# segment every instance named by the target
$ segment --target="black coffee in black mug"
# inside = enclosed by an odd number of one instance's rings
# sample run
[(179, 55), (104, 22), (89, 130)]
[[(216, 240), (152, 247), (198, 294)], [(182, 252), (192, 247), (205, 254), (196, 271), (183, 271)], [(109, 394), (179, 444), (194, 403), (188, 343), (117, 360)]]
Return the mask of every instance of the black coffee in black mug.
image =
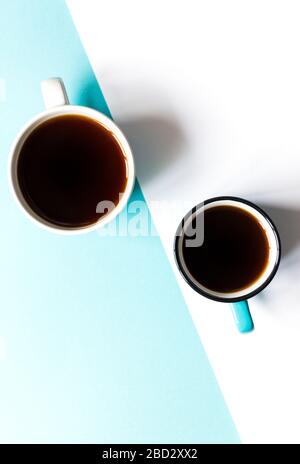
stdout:
[(187, 246), (192, 237), (185, 234), (183, 241), (183, 257), (187, 267), (195, 279), (205, 287), (216, 292), (235, 292), (248, 287), (256, 281), (264, 272), (268, 264), (270, 247), (266, 232), (260, 223), (253, 215), (241, 208), (225, 205), (208, 209), (204, 213), (204, 241), (202, 246), (196, 247)]
[(240, 332), (246, 332), (253, 329), (253, 323), (246, 300), (261, 291), (273, 278), (278, 268), (280, 257), (280, 243), (279, 236), (274, 224), (265, 212), (252, 203), (242, 199), (233, 197), (217, 197), (206, 201), (191, 210), (183, 219), (177, 231), (175, 239), (175, 256), (179, 269), (187, 282), (199, 293), (214, 300), (233, 303), (234, 314)]

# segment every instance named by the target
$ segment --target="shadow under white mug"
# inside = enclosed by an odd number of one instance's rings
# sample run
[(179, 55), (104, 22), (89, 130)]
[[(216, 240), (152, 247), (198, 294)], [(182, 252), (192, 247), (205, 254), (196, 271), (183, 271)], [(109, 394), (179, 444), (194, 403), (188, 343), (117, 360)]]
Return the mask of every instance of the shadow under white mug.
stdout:
[[(178, 228), (175, 236), (174, 247), (175, 259), (180, 272), (188, 284), (198, 293), (210, 299), (221, 302), (231, 303), (233, 314), (238, 330), (243, 333), (249, 332), (253, 330), (254, 326), (247, 300), (260, 292), (271, 282), (277, 271), (280, 262), (281, 252), (281, 245), (278, 232), (270, 217), (260, 208), (254, 204), (246, 200), (237, 197), (223, 196), (209, 199), (193, 208), (187, 214), (182, 220)], [(265, 232), (269, 246), (269, 254), (267, 266), (259, 277), (246, 288), (233, 292), (218, 292), (207, 288), (197, 281), (188, 269), (183, 256), (183, 246), (184, 234), (195, 216), (200, 215), (205, 211), (216, 206), (232, 206), (243, 210), (251, 214), (261, 226)], [(200, 222), (200, 226), (203, 227), (203, 222)], [(205, 224), (204, 226), (204, 237), (205, 235)]]
[[(102, 113), (88, 107), (76, 105), (70, 105), (62, 79), (58, 78), (53, 78), (42, 81), (41, 86), (46, 110), (42, 112), (29, 121), (20, 131), (17, 135), (12, 145), (9, 160), (9, 181), (12, 193), (18, 205), (28, 218), (44, 228), (57, 233), (68, 235), (80, 234), (94, 230), (112, 221), (123, 209), (126, 205), (132, 192), (135, 179), (135, 170), (134, 161), (131, 149), (125, 135), (113, 121)], [(105, 214), (100, 217), (98, 221), (88, 225), (76, 227), (68, 227), (55, 224), (47, 220), (34, 211), (23, 196), (18, 177), (18, 160), (24, 143), (28, 137), (38, 126), (51, 119), (63, 115), (74, 115), (85, 116), (98, 122), (113, 134), (122, 149), (125, 158), (127, 171), (127, 181), (125, 189), (120, 198), (119, 202)], [(99, 198), (99, 202), (106, 199)]]

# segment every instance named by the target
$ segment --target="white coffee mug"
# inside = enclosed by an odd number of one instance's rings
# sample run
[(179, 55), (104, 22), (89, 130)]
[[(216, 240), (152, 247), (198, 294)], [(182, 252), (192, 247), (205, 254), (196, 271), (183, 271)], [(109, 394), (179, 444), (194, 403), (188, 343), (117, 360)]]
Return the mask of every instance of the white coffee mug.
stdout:
[[(97, 229), (113, 220), (125, 207), (132, 192), (135, 179), (135, 170), (132, 152), (127, 140), (123, 133), (113, 121), (100, 112), (85, 106), (70, 105), (63, 82), (60, 78), (53, 78), (42, 81), (41, 86), (46, 110), (36, 116), (27, 123), (17, 135), (12, 145), (9, 161), (9, 181), (12, 193), (18, 205), (28, 218), (44, 228), (57, 233), (71, 235), (88, 232)], [(41, 124), (60, 115), (82, 115), (90, 118), (98, 122), (112, 133), (119, 143), (122, 149), (126, 163), (127, 175), (127, 183), (125, 189), (120, 198), (119, 203), (105, 214), (100, 217), (98, 221), (89, 225), (71, 228), (54, 224), (40, 216), (34, 211), (25, 199), (20, 188), (17, 172), (19, 156), (23, 145), (29, 135)]]

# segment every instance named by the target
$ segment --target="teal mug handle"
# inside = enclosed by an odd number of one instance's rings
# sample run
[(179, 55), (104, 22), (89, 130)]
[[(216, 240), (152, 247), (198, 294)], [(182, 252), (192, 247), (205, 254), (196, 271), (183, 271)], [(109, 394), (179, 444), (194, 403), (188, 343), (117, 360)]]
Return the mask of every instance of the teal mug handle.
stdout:
[(241, 333), (245, 333), (250, 332), (254, 329), (254, 326), (247, 300), (243, 300), (245, 301), (242, 301), (231, 303), (233, 313), (236, 324), (238, 329)]

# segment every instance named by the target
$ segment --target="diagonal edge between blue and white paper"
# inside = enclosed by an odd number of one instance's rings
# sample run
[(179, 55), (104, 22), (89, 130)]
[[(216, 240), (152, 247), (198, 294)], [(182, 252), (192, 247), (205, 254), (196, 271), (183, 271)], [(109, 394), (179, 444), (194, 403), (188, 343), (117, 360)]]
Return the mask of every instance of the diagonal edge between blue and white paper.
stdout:
[[(34, 226), (17, 209), (9, 193), (6, 174), (9, 146), (18, 129), (27, 119), (43, 109), (40, 87), (40, 80), (53, 76), (63, 76), (71, 102), (93, 106), (109, 115), (108, 108), (79, 39), (64, 1), (58, 0), (30, 1), (12, 0), (1, 5), (0, 77), (6, 92), (0, 103), (1, 144), (0, 199), (2, 217), (0, 274), (1, 278), (0, 319), (1, 354), (0, 359), (0, 443), (74, 442), (125, 443), (238, 443), (239, 438), (158, 237), (101, 237), (96, 233), (75, 237), (64, 237), (51, 234)], [(137, 182), (133, 198), (144, 199)]]

